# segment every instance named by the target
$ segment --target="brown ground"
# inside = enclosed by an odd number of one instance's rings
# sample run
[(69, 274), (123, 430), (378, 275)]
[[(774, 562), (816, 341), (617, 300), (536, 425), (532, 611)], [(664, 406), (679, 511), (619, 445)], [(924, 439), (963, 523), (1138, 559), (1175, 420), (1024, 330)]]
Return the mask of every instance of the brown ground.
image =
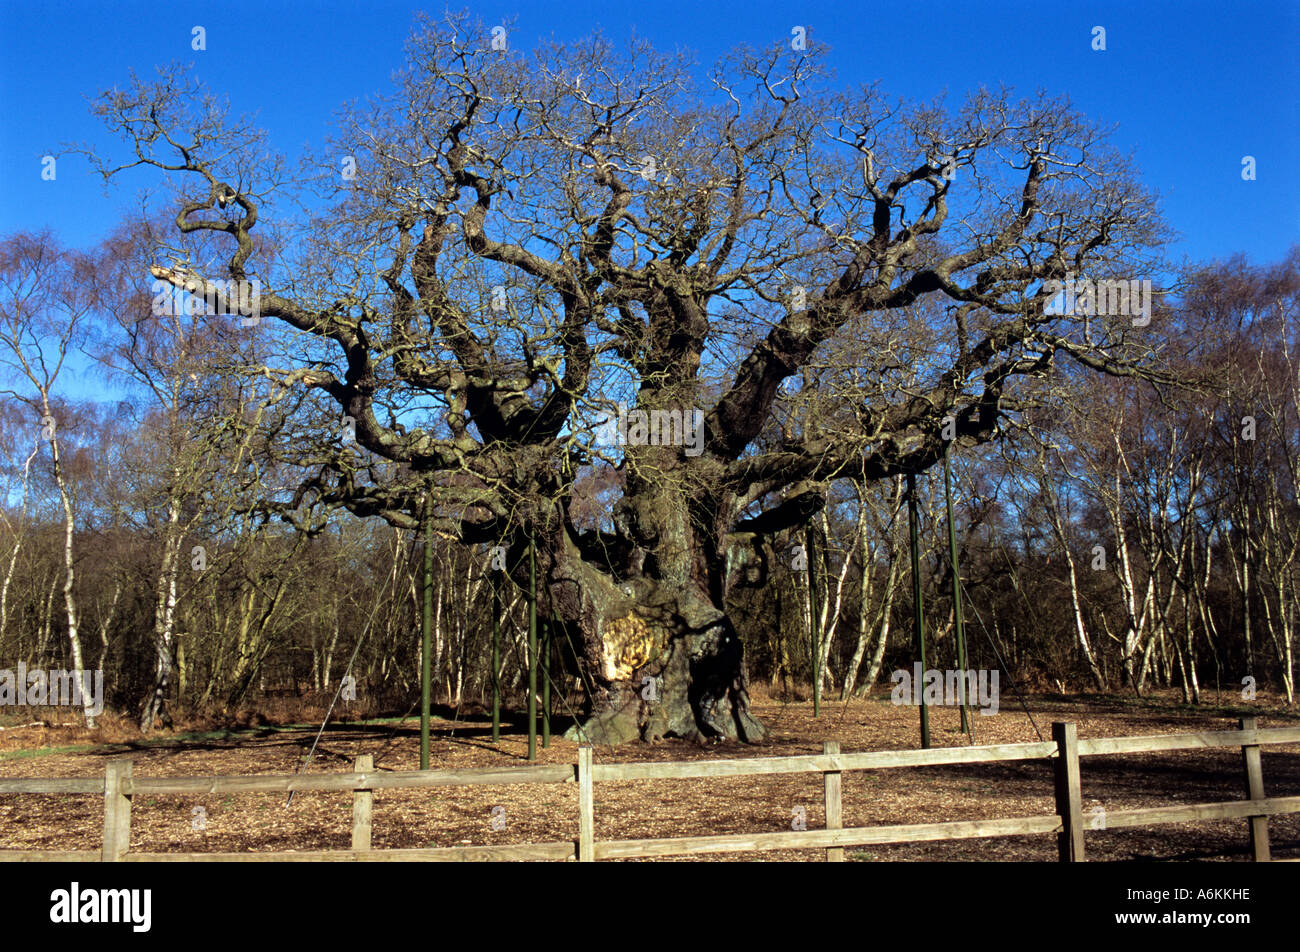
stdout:
[[(0, 777), (102, 775), (105, 757), (131, 753), (136, 777), (294, 772), (310, 746), (316, 730), (258, 728), (186, 740), (143, 741), (111, 722), (97, 737), (77, 728), (7, 726), (0, 734)], [(603, 783), (596, 786), (596, 836), (603, 839), (789, 830), (794, 807), (803, 806), (809, 830), (824, 825), (820, 774)], [(299, 793), (287, 809), (284, 795), (135, 797), (131, 841), (132, 851), (239, 851), (347, 849), (350, 843), (351, 794)], [(373, 847), (377, 849), (554, 841), (577, 838), (576, 785), (544, 784), (375, 793)], [(1040, 761), (850, 772), (843, 775), (845, 826), (915, 823), (1054, 813), (1050, 769)], [(837, 739), (845, 752), (919, 747), (917, 709), (889, 704), (887, 696), (848, 704), (829, 702), (815, 721), (809, 704), (758, 700), (757, 713), (772, 730), (772, 742), (761, 747), (701, 747), (681, 741), (596, 751), (596, 762), (629, 762), (820, 753), (822, 739)], [(1239, 749), (1228, 749), (1085, 758), (1082, 769), (1085, 814), (1098, 804), (1111, 810), (1242, 798), (1244, 786)], [(1263, 727), (1293, 726), (1300, 714), (1264, 700), (1244, 708), (1185, 708), (1168, 695), (1148, 701), (1098, 696), (1032, 698), (1029, 707), (1046, 740), (1053, 720), (1074, 721), (1080, 738), (1233, 729), (1241, 714), (1257, 714)], [(102, 797), (0, 794), (0, 847), (98, 850), (102, 835)], [(1089, 860), (1245, 860), (1247, 840), (1244, 820), (1087, 832)], [(418, 767), (418, 723), (413, 717), (403, 724), (333, 725), (323, 737), (308, 771), (346, 771), (359, 753), (372, 753), (379, 770), (409, 770)], [(1054, 836), (1032, 836), (849, 849), (849, 857), (860, 860), (1056, 860)], [(435, 721), (431, 761), (436, 768), (525, 764), (526, 740), (517, 732), (492, 745), (489, 720), (473, 716)], [(998, 716), (972, 718), (979, 744), (1033, 741), (1039, 738), (1024, 711), (1007, 697)], [(1263, 747), (1264, 788), (1269, 796), (1300, 796), (1300, 745)], [(1274, 857), (1300, 857), (1300, 814), (1269, 820)], [(956, 709), (931, 709), (933, 746), (961, 744)], [(822, 850), (705, 854), (711, 860), (822, 860)], [(573, 763), (576, 746), (557, 738), (538, 757), (540, 763)], [(504, 806), (505, 830), (492, 831), (492, 807)], [(194, 807), (206, 810), (206, 829), (193, 829)]]

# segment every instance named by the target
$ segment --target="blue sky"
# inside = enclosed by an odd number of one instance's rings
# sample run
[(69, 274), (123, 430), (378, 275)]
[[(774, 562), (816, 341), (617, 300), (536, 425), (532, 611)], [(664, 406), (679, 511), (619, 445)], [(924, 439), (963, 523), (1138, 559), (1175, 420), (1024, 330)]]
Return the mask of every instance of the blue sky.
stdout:
[[(1300, 24), (1300, 0), (1224, 4), (1203, 2), (1044, 3), (1040, 2), (917, 3), (778, 3), (767, 0), (711, 4), (588, 2), (513, 2), (467, 4), (488, 26), (517, 17), (510, 39), (514, 48), (579, 38), (598, 28), (614, 39), (636, 32), (666, 51), (680, 46), (694, 51), (702, 69), (737, 44), (763, 46), (788, 37), (796, 24), (830, 47), (836, 85), (850, 86), (879, 79), (886, 95), (926, 100), (946, 91), (953, 106), (978, 85), (1012, 85), (1020, 95), (1067, 93), (1092, 120), (1118, 125), (1113, 144), (1134, 154), (1145, 182), (1161, 194), (1166, 219), (1179, 234), (1172, 256), (1204, 261), (1244, 252), (1255, 264), (1278, 260), (1300, 234), (1300, 180), (1297, 176)], [(87, 97), (127, 79), (131, 68), (148, 77), (157, 63), (195, 61), (199, 78), (230, 99), (233, 113), (255, 113), (277, 149), (295, 161), (305, 143), (321, 144), (339, 104), (383, 89), (399, 64), (415, 6), (387, 2), (35, 3), (0, 0), (0, 233), (50, 227), (69, 245), (91, 245), (108, 232), (142, 187), (160, 182), (152, 169), (123, 177), (107, 189), (78, 155), (61, 158), (55, 182), (41, 180), (41, 157), (73, 141), (120, 148), (89, 111)], [(199, 24), (207, 31), (207, 51), (191, 50), (191, 29)], [(1257, 180), (1242, 181), (1242, 158), (1256, 158)], [(1093, 27), (1106, 28), (1106, 51), (1093, 50)]]
[[(1295, 157), (1299, 152), (1300, 2), (1131, 2), (1058, 4), (1037, 2), (796, 4), (767, 2), (702, 4), (592, 2), (468, 4), (489, 25), (517, 15), (512, 46), (531, 46), (536, 39), (575, 39), (598, 27), (614, 38), (635, 31), (665, 48), (692, 48), (703, 66), (736, 44), (766, 45), (800, 24), (830, 46), (838, 83), (879, 80), (888, 94), (925, 99), (946, 90), (954, 103), (979, 84), (1013, 84), (1019, 93), (1067, 93), (1090, 118), (1118, 124), (1115, 144), (1134, 153), (1147, 183), (1162, 193), (1167, 219), (1182, 237), (1173, 251), (1199, 260), (1244, 252), (1258, 263), (1278, 259), (1300, 233), (1300, 188)], [(148, 178), (143, 174), (105, 191), (78, 156), (62, 160), (54, 183), (41, 180), (40, 157), (69, 141), (110, 142), (88, 109), (85, 97), (163, 62), (194, 60), (200, 77), (230, 98), (235, 111), (256, 112), (276, 147), (293, 156), (304, 142), (320, 143), (338, 104), (382, 88), (398, 64), (414, 7), (403, 2), (37, 3), (0, 0), (0, 167), (0, 232), (50, 226), (72, 245), (97, 240)], [(197, 24), (207, 28), (207, 52), (192, 52), (190, 29)], [(1091, 49), (1091, 30), (1099, 24), (1107, 29), (1105, 52)], [(1257, 180), (1241, 180), (1244, 155), (1257, 159)]]

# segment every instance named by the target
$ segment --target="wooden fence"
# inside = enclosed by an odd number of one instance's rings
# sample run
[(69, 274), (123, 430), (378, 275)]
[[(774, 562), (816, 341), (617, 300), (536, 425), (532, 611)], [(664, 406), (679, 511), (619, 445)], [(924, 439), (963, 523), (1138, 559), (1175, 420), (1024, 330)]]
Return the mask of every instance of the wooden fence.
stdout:
[[(1264, 794), (1260, 746), (1300, 742), (1300, 728), (1259, 729), (1255, 718), (1247, 718), (1233, 731), (1078, 740), (1073, 723), (1054, 723), (1052, 742), (841, 754), (837, 742), (825, 742), (823, 754), (688, 762), (595, 764), (591, 747), (579, 747), (577, 764), (507, 768), (375, 772), (370, 754), (359, 757), (351, 774), (224, 776), (201, 778), (136, 778), (129, 759), (109, 760), (104, 778), (0, 779), (0, 793), (104, 795), (104, 831), (102, 851), (0, 850), (0, 860), (113, 861), (376, 861), (591, 860), (759, 850), (825, 849), (827, 861), (843, 861), (845, 847), (898, 843), (1055, 833), (1061, 862), (1084, 861), (1084, 828), (1119, 828), (1233, 818), (1246, 819), (1253, 859), (1269, 861), (1268, 816), (1300, 812), (1300, 796), (1267, 798)], [(595, 784), (600, 782), (767, 775), (818, 772), (824, 776), (825, 829), (645, 839), (595, 840)], [(293, 791), (353, 792), (352, 849), (348, 850), (247, 853), (129, 853), (132, 797), (140, 795), (235, 794)], [(578, 784), (578, 839), (517, 845), (371, 850), (372, 793), (385, 789), (573, 782)], [(843, 771), (1046, 759), (1055, 773), (1055, 814), (985, 820), (843, 828), (841, 778)], [(1246, 800), (1110, 811), (1088, 822), (1082, 812), (1080, 757), (1237, 746), (1242, 750)]]

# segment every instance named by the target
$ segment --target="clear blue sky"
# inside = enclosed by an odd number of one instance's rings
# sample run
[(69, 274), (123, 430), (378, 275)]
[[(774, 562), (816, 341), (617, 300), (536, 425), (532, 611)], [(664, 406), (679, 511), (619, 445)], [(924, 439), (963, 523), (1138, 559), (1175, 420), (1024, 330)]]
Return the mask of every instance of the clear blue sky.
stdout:
[[(838, 84), (880, 79), (887, 94), (926, 99), (947, 90), (953, 103), (980, 84), (1011, 83), (1019, 93), (1067, 93), (1090, 118), (1119, 124), (1115, 144), (1134, 153), (1147, 183), (1163, 194), (1166, 218), (1182, 237), (1173, 252), (1199, 260), (1246, 252), (1257, 264), (1278, 259), (1300, 233), (1299, 122), (1300, 0), (1285, 2), (935, 2), (779, 3), (768, 0), (720, 4), (587, 2), (537, 3), (463, 3), (490, 25), (517, 14), (511, 45), (531, 47), (536, 39), (575, 39), (598, 27), (616, 39), (634, 30), (665, 49), (680, 45), (696, 51), (702, 67), (739, 42), (761, 47), (788, 35), (796, 23), (830, 46)], [(139, 187), (158, 180), (148, 173), (123, 181), (108, 193), (78, 156), (61, 160), (56, 182), (42, 181), (40, 157), (69, 141), (111, 142), (88, 110), (85, 97), (170, 60), (197, 61), (199, 78), (230, 98), (234, 112), (256, 112), (276, 147), (293, 158), (304, 141), (320, 144), (338, 104), (383, 88), (400, 58), (414, 7), (386, 2), (112, 2), (40, 3), (0, 0), (0, 233), (50, 226), (69, 244), (91, 243), (108, 230)], [(207, 52), (189, 48), (194, 24), (207, 28)], [(1107, 29), (1107, 51), (1091, 49), (1091, 29), (1099, 24)], [(1257, 181), (1241, 180), (1242, 156), (1257, 158)]]

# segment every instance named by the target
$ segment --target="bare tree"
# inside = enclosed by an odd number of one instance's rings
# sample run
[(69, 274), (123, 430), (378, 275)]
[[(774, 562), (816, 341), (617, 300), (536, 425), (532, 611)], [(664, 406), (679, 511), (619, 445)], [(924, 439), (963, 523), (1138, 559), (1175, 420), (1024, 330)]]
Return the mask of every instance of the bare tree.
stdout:
[[(281, 387), (313, 390), (336, 408), (312, 443), (275, 447), (280, 459), (310, 471), (293, 499), (272, 501), (287, 519), (311, 499), (416, 529), (422, 493), (435, 492), (438, 528), (470, 544), (538, 547), (542, 611), (572, 637), (593, 695), (583, 735), (601, 743), (664, 736), (761, 740), (765, 729), (749, 712), (742, 646), (724, 606), (728, 553), (758, 548), (817, 513), (833, 478), (873, 480), (925, 469), (943, 456), (945, 417), (961, 446), (994, 439), (1001, 415), (1017, 410), (1016, 379), (1046, 373), (1058, 356), (1105, 373), (1132, 373), (1149, 348), (1129, 317), (1047, 307), (1070, 274), (1136, 278), (1151, 274), (1147, 249), (1162, 236), (1151, 198), (1097, 130), (1062, 100), (1013, 101), (1005, 92), (977, 91), (959, 109), (890, 103), (879, 91), (825, 92), (814, 53), (737, 51), (698, 84), (686, 64), (636, 42), (620, 52), (602, 38), (525, 54), (493, 44), (488, 30), (457, 19), (416, 25), (394, 93), (348, 111), (338, 141), (317, 165), (325, 207), (305, 222), (276, 221), (288, 237), (284, 256), (259, 260), (252, 234), (283, 176), (250, 126), (233, 124), (177, 70), (104, 96), (99, 111), (133, 151), (123, 164), (163, 169), (179, 191), (178, 231), (212, 233), (230, 243), (223, 273), (204, 274), (156, 263), (154, 277), (221, 298), (223, 282), (260, 281), (260, 314), (281, 359), (262, 368)], [(865, 343), (860, 365), (833, 367), (843, 399), (808, 428), (795, 419), (780, 433), (782, 383), (850, 338)], [(571, 508), (577, 478), (615, 468), (621, 496), (595, 525), (578, 525)], [(655, 701), (641, 696), (644, 677), (663, 679)]]
[[(15, 234), (0, 243), (0, 364), (7, 378), (24, 389), (5, 391), (31, 410), (31, 424), (49, 444), (52, 475), (58, 490), (64, 520), (63, 557), (63, 597), (71, 657), (78, 684), (85, 669), (80, 632), (80, 617), (75, 588), (74, 536), (76, 527), (72, 489), (61, 450), (56, 385), (70, 355), (84, 342), (91, 302), (87, 289), (90, 265), (83, 257), (61, 250), (50, 235)], [(83, 692), (84, 715), (88, 727), (95, 727), (94, 700), (89, 692)]]

